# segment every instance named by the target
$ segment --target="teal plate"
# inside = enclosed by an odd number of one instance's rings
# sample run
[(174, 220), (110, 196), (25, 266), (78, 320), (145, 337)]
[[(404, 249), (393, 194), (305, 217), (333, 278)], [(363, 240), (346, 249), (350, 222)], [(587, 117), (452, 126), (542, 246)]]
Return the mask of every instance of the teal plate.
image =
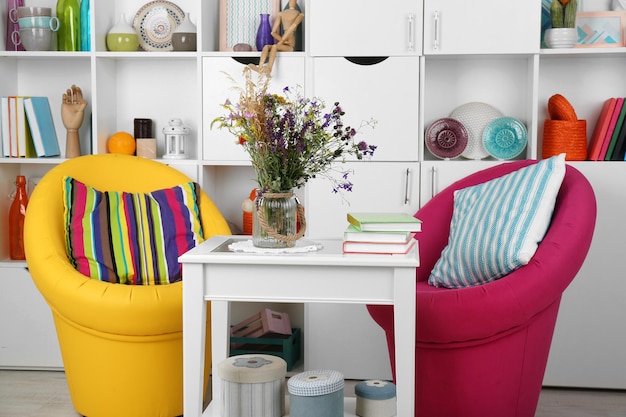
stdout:
[(515, 118), (509, 117), (501, 117), (494, 120), (488, 124), (483, 133), (483, 142), (486, 150), (494, 158), (502, 160), (511, 159), (519, 155), (525, 148), (527, 144), (527, 130), (524, 124)]

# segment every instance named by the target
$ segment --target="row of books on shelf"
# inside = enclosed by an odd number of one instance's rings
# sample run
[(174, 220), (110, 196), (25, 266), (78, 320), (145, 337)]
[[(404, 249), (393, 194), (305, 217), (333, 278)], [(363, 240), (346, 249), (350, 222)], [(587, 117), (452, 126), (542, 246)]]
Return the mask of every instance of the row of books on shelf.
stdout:
[(344, 253), (395, 254), (407, 254), (416, 243), (415, 234), (421, 232), (422, 221), (406, 213), (379, 212), (347, 213), (348, 226), (344, 233), (342, 247)]
[(605, 100), (593, 132), (589, 147), (589, 160), (598, 161), (622, 161), (626, 160), (626, 110), (625, 99), (620, 97), (612, 97)]
[(0, 98), (0, 130), (2, 142), (2, 156), (15, 158), (32, 157), (49, 157), (60, 156), (60, 150), (49, 102), (47, 97), (41, 96), (5, 96)]

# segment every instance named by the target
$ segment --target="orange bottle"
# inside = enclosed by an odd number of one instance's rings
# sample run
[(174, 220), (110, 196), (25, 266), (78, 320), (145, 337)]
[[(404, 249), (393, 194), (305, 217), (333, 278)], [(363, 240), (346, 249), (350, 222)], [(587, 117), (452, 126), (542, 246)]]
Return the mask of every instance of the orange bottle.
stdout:
[(16, 179), (16, 185), (17, 187), (14, 199), (11, 205), (9, 213), (9, 229), (10, 251), (10, 259), (17, 260), (25, 260), (24, 243), (24, 222), (28, 200), (26, 189), (26, 176), (18, 175)]

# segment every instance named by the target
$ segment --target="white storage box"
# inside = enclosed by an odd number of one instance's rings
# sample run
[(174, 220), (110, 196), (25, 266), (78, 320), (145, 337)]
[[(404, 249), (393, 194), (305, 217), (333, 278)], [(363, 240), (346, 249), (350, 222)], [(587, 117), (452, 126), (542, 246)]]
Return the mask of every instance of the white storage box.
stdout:
[(356, 415), (362, 417), (392, 417), (396, 415), (396, 387), (392, 382), (377, 380), (360, 381), (355, 387), (356, 401)]
[(218, 364), (218, 375), (223, 381), (220, 402), (223, 417), (280, 417), (284, 415), (286, 363), (282, 358), (270, 355), (253, 354), (233, 356), (226, 359)]
[(331, 370), (314, 370), (298, 374), (290, 378), (287, 383), (290, 396), (290, 417), (344, 417), (344, 412), (343, 406), (344, 402), (344, 376), (339, 372)]

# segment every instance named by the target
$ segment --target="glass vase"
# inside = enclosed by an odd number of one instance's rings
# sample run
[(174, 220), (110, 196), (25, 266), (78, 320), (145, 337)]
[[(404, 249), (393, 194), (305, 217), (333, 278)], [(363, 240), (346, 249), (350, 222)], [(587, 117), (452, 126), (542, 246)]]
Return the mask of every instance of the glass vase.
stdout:
[[(276, 193), (267, 192), (262, 193), (257, 189), (257, 196), (255, 199), (255, 207), (256, 213), (253, 212), (253, 223), (252, 227), (253, 245), (257, 247), (268, 248), (285, 248), (294, 247), (297, 240), (304, 236), (305, 226), (302, 206), (299, 203), (292, 191), (288, 191)], [(300, 226), (298, 229), (298, 222), (300, 219)]]
[(269, 17), (271, 16), (268, 14), (260, 14), (260, 21), (256, 37), (256, 45), (257, 51), (262, 51), (265, 45), (271, 45), (274, 43), (274, 39), (271, 33), (272, 29)]
[(80, 13), (80, 6), (78, 0), (58, 0), (56, 8), (57, 17), (60, 22), (57, 34), (57, 45), (59, 51), (81, 51), (81, 36)]
[(80, 10), (81, 48), (82, 51), (91, 51), (91, 33), (90, 4), (90, 0), (81, 0), (80, 6)]

